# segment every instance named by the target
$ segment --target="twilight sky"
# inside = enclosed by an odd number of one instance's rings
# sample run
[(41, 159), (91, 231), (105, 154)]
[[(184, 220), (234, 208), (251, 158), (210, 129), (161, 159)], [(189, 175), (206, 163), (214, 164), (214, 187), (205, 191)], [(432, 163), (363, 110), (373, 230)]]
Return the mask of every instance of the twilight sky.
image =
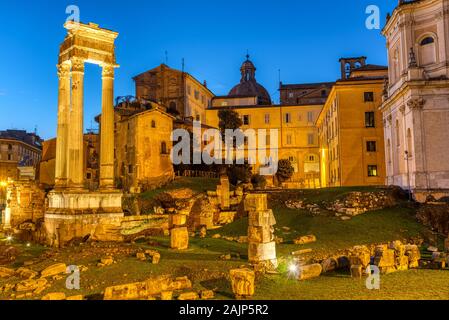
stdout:
[[(340, 71), (338, 61), (340, 57), (365, 55), (371, 64), (386, 64), (385, 41), (379, 30), (368, 30), (364, 25), (368, 15), (364, 13), (368, 5), (377, 5), (381, 11), (381, 27), (385, 21), (385, 14), (393, 10), (398, 0), (316, 0), (312, 1), (260, 0), (214, 0), (202, 1), (129, 0), (125, 1), (111, 0), (71, 0), (0, 0), (0, 130), (11, 128), (33, 131), (37, 127), (38, 134), (47, 139), (55, 136), (57, 116), (57, 82), (56, 68), (59, 46), (65, 35), (64, 23), (68, 16), (65, 12), (68, 5), (77, 5), (80, 9), (82, 23), (94, 22), (105, 28), (111, 29), (120, 33), (116, 43), (117, 62), (122, 66), (116, 71), (115, 96), (134, 95), (135, 88), (131, 77), (165, 62), (167, 53), (169, 66), (181, 69), (181, 58), (185, 58), (186, 70), (201, 81), (207, 80), (209, 88), (217, 95), (225, 95), (240, 79), (239, 69), (248, 49), (257, 69), (256, 79), (267, 88), (275, 102), (279, 102), (278, 83), (278, 69), (283, 83), (301, 83), (337, 80)], [(86, 64), (85, 91), (85, 128), (96, 127), (93, 118), (101, 110), (101, 72), (99, 67)]]

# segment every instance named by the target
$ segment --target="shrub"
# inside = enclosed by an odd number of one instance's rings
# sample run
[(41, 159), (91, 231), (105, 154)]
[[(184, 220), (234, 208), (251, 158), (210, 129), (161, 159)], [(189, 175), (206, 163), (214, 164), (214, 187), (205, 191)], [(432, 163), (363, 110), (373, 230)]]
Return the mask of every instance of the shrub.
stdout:
[(254, 188), (257, 189), (265, 189), (266, 185), (267, 185), (267, 181), (265, 177), (261, 175), (257, 174), (255, 175), (253, 175), (251, 179), (251, 183), (252, 183)]
[(230, 182), (232, 185), (236, 186), (241, 183), (249, 183), (251, 179), (252, 171), (250, 166), (248, 165), (232, 165), (232, 166), (228, 168), (227, 174)]
[(294, 173), (294, 169), (289, 159), (280, 159), (278, 163), (278, 170), (276, 175), (280, 183), (284, 182), (288, 180), (292, 177)]

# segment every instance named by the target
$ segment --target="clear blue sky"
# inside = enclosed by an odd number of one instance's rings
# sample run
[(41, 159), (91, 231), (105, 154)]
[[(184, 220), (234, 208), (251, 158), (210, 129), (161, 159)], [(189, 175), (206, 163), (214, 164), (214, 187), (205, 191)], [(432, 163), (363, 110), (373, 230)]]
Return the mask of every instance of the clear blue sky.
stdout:
[[(33, 131), (36, 125), (40, 135), (47, 139), (55, 136), (57, 107), (57, 81), (56, 68), (59, 46), (65, 35), (63, 24), (67, 17), (65, 10), (68, 5), (74, 4), (80, 7), (82, 22), (94, 22), (120, 33), (117, 43), (117, 61), (122, 67), (116, 71), (115, 95), (133, 95), (135, 90), (132, 77), (165, 61), (165, 51), (168, 51), (168, 64), (175, 68), (181, 68), (181, 60), (185, 58), (186, 70), (201, 81), (206, 79), (211, 90), (218, 95), (226, 94), (240, 79), (239, 68), (248, 50), (258, 70), (256, 79), (272, 93), (273, 100), (278, 101), (278, 70), (281, 69), (281, 80), (286, 83), (333, 81), (339, 77), (339, 57), (366, 55), (370, 64), (386, 64), (385, 41), (378, 30), (365, 29), (365, 10), (368, 5), (375, 4), (381, 9), (381, 27), (385, 21), (385, 15), (397, 5), (397, 0), (338, 0), (250, 1), (238, 0), (178, 1), (130, 0), (124, 1), (110, 0), (82, 1), (40, 0), (0, 0), (0, 129), (15, 128)], [(100, 67), (89, 65), (86, 69), (85, 98), (85, 127), (89, 129), (94, 115), (100, 113), (101, 99)]]

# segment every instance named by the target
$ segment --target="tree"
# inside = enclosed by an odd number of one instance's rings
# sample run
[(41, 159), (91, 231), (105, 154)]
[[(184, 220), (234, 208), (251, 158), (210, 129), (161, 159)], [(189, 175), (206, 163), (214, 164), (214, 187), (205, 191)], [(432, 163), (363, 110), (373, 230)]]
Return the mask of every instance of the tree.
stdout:
[(227, 108), (228, 109), (223, 109), (218, 112), (219, 122), (219, 128), (223, 138), (224, 140), (225, 135), (225, 131), (228, 129), (236, 130), (240, 128), (243, 124), (242, 120), (237, 112), (231, 109)]
[(278, 170), (276, 175), (280, 183), (287, 181), (293, 176), (294, 172), (294, 169), (289, 159), (280, 159), (278, 163)]
[(238, 184), (243, 183), (245, 184), (251, 182), (252, 170), (251, 166), (247, 164), (241, 165), (240, 165), (235, 164), (228, 167), (227, 173), (230, 183), (235, 186), (240, 185)]
[(251, 183), (252, 183), (254, 188), (257, 189), (265, 189), (266, 185), (267, 185), (267, 181), (265, 177), (265, 176), (260, 175), (258, 174), (254, 174), (251, 179)]

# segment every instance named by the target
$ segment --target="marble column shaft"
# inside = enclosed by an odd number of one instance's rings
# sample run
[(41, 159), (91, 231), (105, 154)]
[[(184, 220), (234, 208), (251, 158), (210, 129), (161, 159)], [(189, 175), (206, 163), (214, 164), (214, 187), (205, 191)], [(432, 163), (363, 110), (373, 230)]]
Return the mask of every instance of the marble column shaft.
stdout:
[(114, 188), (114, 100), (114, 65), (103, 65), (102, 78), (102, 104), (101, 125), (100, 160), (100, 189), (110, 189)]
[(83, 110), (84, 88), (84, 61), (77, 59), (72, 61), (72, 100), (69, 118), (68, 151), (68, 187), (77, 189), (84, 187), (84, 153), (83, 130)]
[(67, 155), (68, 151), (67, 147), (69, 119), (70, 101), (70, 63), (64, 63), (58, 66), (59, 89), (58, 94), (58, 118), (57, 131), (56, 152), (55, 175), (55, 182), (56, 188), (62, 188), (66, 186), (67, 182)]

